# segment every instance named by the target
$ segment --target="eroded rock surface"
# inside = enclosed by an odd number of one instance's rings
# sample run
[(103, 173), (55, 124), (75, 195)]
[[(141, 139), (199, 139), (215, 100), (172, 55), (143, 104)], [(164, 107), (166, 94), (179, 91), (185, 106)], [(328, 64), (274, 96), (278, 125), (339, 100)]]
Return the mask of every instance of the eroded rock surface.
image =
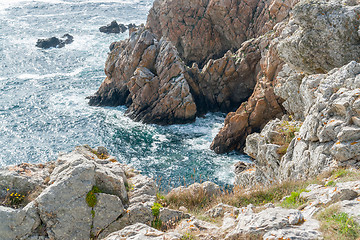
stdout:
[[(283, 156), (275, 152), (281, 145), (271, 144), (271, 138), (274, 134), (274, 124), (281, 124), (280, 120), (270, 121), (260, 134), (252, 134), (247, 139), (246, 152), (255, 159), (255, 169), (254, 174), (247, 174), (243, 172), (237, 175), (237, 183), (246, 186), (247, 182), (270, 183), (269, 180), (276, 181), (300, 179), (307, 179), (338, 166), (351, 166), (359, 169), (360, 144), (359, 125), (358, 121), (360, 112), (357, 104), (360, 94), (360, 87), (358, 79), (360, 78), (360, 64), (353, 61), (341, 68), (332, 70), (327, 74), (320, 74), (310, 75), (303, 78), (300, 85), (293, 83), (291, 90), (291, 99), (297, 99), (298, 104), (286, 105), (288, 111), (298, 113), (304, 120), (296, 135), (291, 140)], [(290, 120), (288, 128), (296, 123)]]
[(106, 63), (105, 72), (107, 77), (95, 95), (90, 98), (90, 105), (109, 105), (113, 106), (126, 104), (129, 108), (127, 114), (135, 120), (140, 120), (146, 123), (171, 124), (181, 122), (188, 122), (194, 120), (196, 115), (196, 106), (188, 84), (185, 78), (185, 66), (172, 43), (163, 39), (159, 43), (153, 34), (147, 30), (142, 29), (131, 34), (130, 39), (115, 43)]
[[(110, 48), (111, 52), (107, 61), (105, 70), (107, 77), (97, 93), (90, 100), (90, 105), (129, 105), (129, 116), (134, 119), (149, 123), (171, 124), (188, 122), (194, 120), (196, 115), (200, 115), (210, 111), (218, 111), (229, 112), (235, 109), (250, 96), (258, 80), (262, 63), (261, 59), (270, 41), (267, 37), (251, 40), (268, 32), (278, 23), (287, 18), (291, 7), (298, 1), (285, 1), (275, 0), (259, 1), (255, 0), (245, 1), (191, 1), (157, 0), (150, 11), (145, 31), (147, 35), (146, 39), (136, 37), (143, 34), (144, 30), (131, 34), (130, 39), (119, 43), (113, 43)], [(266, 94), (267, 108), (275, 110), (270, 113), (271, 118), (282, 111), (271, 91)], [(277, 65), (277, 60), (262, 60), (268, 61), (267, 74), (272, 78)], [(253, 123), (258, 125), (245, 130), (250, 131), (258, 128), (263, 124)], [(163, 88), (158, 86), (166, 86), (170, 84), (175, 85), (174, 89)], [(170, 55), (177, 61), (174, 68)], [(215, 147), (216, 152), (225, 152), (221, 148)], [(171, 47), (160, 46), (167, 41)], [(260, 117), (256, 116), (255, 122), (261, 122)], [(219, 142), (224, 142), (225, 138), (221, 138)], [(169, 56), (164, 60), (163, 55)], [(160, 70), (157, 66), (163, 66)], [(254, 121), (249, 122), (251, 126)]]
[(293, 10), (292, 18), (287, 29), (292, 35), (283, 40), (279, 45), (279, 52), (286, 62), (290, 64), (300, 71), (311, 73), (324, 73), (347, 64), (353, 60), (359, 60), (360, 52), (359, 43), (360, 45), (360, 36), (358, 34), (360, 7), (356, 1), (303, 1), (295, 6)]
[[(138, 222), (144, 222), (148, 211), (148, 225), (153, 218), (151, 208), (155, 200), (155, 185), (154, 181), (136, 173), (133, 169), (119, 163), (110, 156), (99, 154), (102, 148), (97, 152), (89, 147), (78, 147), (71, 153), (61, 155), (57, 161), (39, 165), (25, 164), (8, 167), (0, 172), (2, 189), (6, 189), (1, 193), (2, 199), (8, 191), (13, 191), (28, 195), (29, 204), (22, 208), (16, 209), (0, 206), (0, 217), (1, 221), (0, 234), (2, 239), (88, 239), (92, 236), (98, 236), (107, 232), (111, 229), (117, 231), (128, 225)], [(89, 193), (96, 186), (100, 192), (95, 192), (96, 200), (93, 208), (87, 199)], [(128, 192), (130, 184), (134, 194)], [(135, 198), (142, 199), (140, 203)], [(132, 186), (132, 177), (135, 181)], [(114, 223), (123, 223), (115, 226)]]

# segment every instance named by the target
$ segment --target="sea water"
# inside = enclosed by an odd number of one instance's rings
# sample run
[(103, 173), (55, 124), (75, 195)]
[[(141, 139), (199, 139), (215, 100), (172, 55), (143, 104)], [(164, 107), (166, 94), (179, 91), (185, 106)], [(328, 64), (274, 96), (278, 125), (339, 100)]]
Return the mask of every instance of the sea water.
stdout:
[[(0, 167), (25, 162), (42, 163), (56, 159), (59, 152), (69, 152), (77, 146), (87, 144), (93, 147), (104, 146), (121, 162), (131, 165), (148, 176), (160, 179), (163, 187), (181, 185), (203, 180), (211, 180), (221, 185), (233, 184), (233, 164), (238, 161), (247, 161), (248, 157), (236, 153), (217, 155), (209, 149), (212, 140), (223, 124), (225, 115), (221, 113), (212, 113), (197, 119), (195, 123), (169, 126), (148, 125), (133, 121), (125, 116), (126, 107), (90, 107), (87, 103), (86, 97), (93, 94), (98, 88), (105, 77), (104, 66), (110, 44), (115, 41), (119, 41), (128, 37), (128, 32), (120, 34), (108, 34), (100, 33), (98, 28), (115, 20), (124, 24), (134, 23), (138, 25), (146, 22), (147, 14), (152, 4), (152, 0), (5, 0), (0, 0)], [(74, 42), (60, 49), (54, 48), (45, 50), (34, 47), (37, 39), (55, 36), (60, 37), (66, 33), (74, 35)]]

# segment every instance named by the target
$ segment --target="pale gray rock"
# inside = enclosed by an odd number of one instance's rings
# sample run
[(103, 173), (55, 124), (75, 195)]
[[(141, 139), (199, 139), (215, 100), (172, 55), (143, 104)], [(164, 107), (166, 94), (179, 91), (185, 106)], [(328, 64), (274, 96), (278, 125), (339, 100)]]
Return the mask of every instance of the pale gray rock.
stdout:
[(286, 239), (307, 240), (317, 240), (322, 238), (322, 236), (321, 232), (311, 229), (313, 228), (307, 229), (300, 229), (292, 228), (290, 229), (282, 229), (270, 231), (265, 234), (264, 233), (263, 239), (269, 240)]
[(360, 39), (358, 31), (359, 21), (358, 16), (360, 9), (360, 5), (349, 6), (341, 1), (322, 1), (312, 0), (310, 1), (302, 1), (293, 8), (293, 12), (287, 32), (291, 32), (292, 35), (280, 41), (278, 48), (281, 57), (285, 59), (285, 62), (289, 63), (300, 71), (304, 71), (310, 73), (324, 73), (329, 71), (334, 68), (343, 66), (353, 60), (357, 60), (360, 56), (359, 43)]
[(165, 233), (150, 227), (147, 225), (141, 223), (137, 223), (137, 224), (132, 225), (125, 228), (117, 232), (115, 232), (111, 234), (105, 238), (102, 239), (105, 240), (165, 240), (163, 239), (170, 240), (179, 240), (181, 239), (181, 235), (177, 233), (169, 232), (171, 233)]
[(26, 238), (34, 231), (39, 227), (41, 223), (39, 215), (36, 208), (33, 203), (29, 203), (25, 208), (21, 209), (14, 209), (6, 207), (0, 206), (0, 229), (1, 239), (6, 240), (11, 240), (15, 239)]
[(298, 225), (304, 223), (304, 218), (300, 211), (291, 209), (284, 209), (276, 207), (277, 208), (271, 208), (264, 210), (259, 213), (251, 214), (240, 214), (237, 219), (238, 223), (235, 229), (227, 235), (225, 239), (238, 239), (247, 235), (248, 234), (256, 234), (261, 235), (272, 230), (276, 230), (286, 228), (293, 225)]
[(327, 187), (315, 184), (309, 185), (304, 193), (303, 191), (300, 196), (306, 200), (313, 202), (312, 205), (316, 205), (321, 204), (325, 205), (328, 204), (346, 200), (352, 200), (358, 197), (360, 193), (360, 181), (353, 181), (349, 182), (341, 183), (336, 183), (336, 186), (332, 187)]
[(346, 200), (347, 201), (342, 201), (336, 204), (336, 205), (340, 207), (340, 211), (343, 212), (347, 213), (351, 218), (352, 216), (354, 220), (359, 224), (360, 224), (360, 198), (358, 198), (350, 201)]
[[(279, 168), (281, 157), (279, 150), (282, 145), (279, 141), (284, 141), (285, 136), (282, 135), (284, 131), (288, 131), (288, 129), (300, 129), (301, 123), (300, 121), (294, 122), (283, 121), (276, 119), (271, 121), (265, 126), (260, 134), (256, 133), (252, 134), (247, 137), (246, 145), (244, 151), (246, 153), (250, 156), (255, 159), (254, 163), (254, 167), (248, 169), (236, 175), (235, 182), (238, 185), (248, 188), (259, 183), (267, 185), (277, 181), (280, 169)], [(291, 143), (289, 147), (291, 149)]]
[(95, 237), (99, 231), (101, 231), (107, 227), (125, 213), (125, 211), (121, 200), (118, 196), (101, 193), (97, 193), (99, 194), (96, 194), (97, 198), (97, 203), (95, 207), (93, 208), (94, 214), (93, 223), (93, 227), (92, 232), (94, 233)]
[(209, 197), (220, 194), (221, 191), (219, 186), (212, 182), (208, 181), (201, 183), (195, 183), (187, 187), (182, 186), (171, 190), (168, 195), (171, 196), (175, 196), (175, 197), (182, 194), (189, 194), (198, 195), (200, 194)]
[[(16, 166), (12, 166), (0, 171), (0, 178), (6, 186), (6, 180), (10, 181), (8, 185), (19, 191), (31, 189), (34, 200), (21, 209), (14, 209), (0, 206), (0, 235), (2, 239), (62, 239), (89, 239), (91, 234), (98, 237), (121, 229), (133, 223), (142, 222), (149, 224), (153, 219), (151, 208), (155, 200), (156, 188), (153, 180), (143, 176), (139, 176), (137, 172), (124, 165), (120, 164), (107, 154), (101, 154), (88, 146), (82, 146), (67, 154), (61, 154), (56, 162), (52, 162), (42, 165), (23, 164)], [(94, 207), (90, 207), (86, 200), (87, 195), (95, 185), (102, 193), (95, 193), (97, 201)], [(127, 189), (134, 192), (134, 197), (144, 200), (137, 201), (133, 204), (129, 203), (132, 198), (131, 193), (129, 198), (126, 185), (132, 187)], [(41, 188), (34, 187), (37, 183)], [(105, 153), (105, 149), (99, 149)], [(130, 183), (133, 178), (134, 184)]]
[(166, 225), (174, 224), (182, 220), (183, 219), (188, 219), (192, 216), (181, 211), (174, 210), (167, 208), (162, 208), (160, 209), (159, 218), (165, 226)]
[[(95, 184), (95, 164), (87, 159), (83, 156), (77, 153), (72, 153), (68, 156), (69, 160), (66, 164), (62, 164), (55, 168), (53, 173), (55, 174), (52, 178), (55, 182), (43, 191), (39, 197), (35, 201), (39, 211), (40, 217), (46, 224), (48, 236), (55, 239), (67, 239), (71, 238), (84, 239), (89, 237), (92, 222), (91, 209), (87, 204), (85, 200), (87, 194)], [(76, 227), (73, 223), (76, 222)]]
[[(360, 64), (353, 61), (341, 68), (332, 70), (326, 74), (309, 75), (303, 78), (300, 86), (293, 84), (294, 90), (289, 90), (293, 96), (288, 98), (289, 102), (296, 102), (297, 104), (287, 106), (287, 110), (291, 113), (296, 113), (297, 117), (304, 118), (303, 123), (298, 122), (299, 132), (291, 141), (284, 156), (276, 155), (276, 147), (272, 145), (272, 139), (276, 138), (276, 125), (280, 124), (279, 120), (270, 121), (259, 134), (248, 135), (245, 152), (255, 159), (255, 170), (251, 175), (245, 172), (236, 175), (236, 183), (243, 186), (252, 186), (256, 183), (263, 183), (267, 184), (270, 180), (275, 182), (299, 179), (306, 179), (340, 166), (351, 166), (356, 168), (360, 166), (360, 143), (359, 126), (356, 125), (356, 121), (359, 116), (357, 103), (360, 93)], [(297, 124), (297, 121), (290, 121), (289, 124)], [(286, 86), (279, 92), (286, 92)]]
[(226, 214), (225, 213), (233, 214), (233, 216), (237, 215), (241, 209), (237, 208), (236, 207), (221, 203), (220, 203), (214, 207), (210, 209), (206, 212), (207, 215), (213, 218), (222, 217)]

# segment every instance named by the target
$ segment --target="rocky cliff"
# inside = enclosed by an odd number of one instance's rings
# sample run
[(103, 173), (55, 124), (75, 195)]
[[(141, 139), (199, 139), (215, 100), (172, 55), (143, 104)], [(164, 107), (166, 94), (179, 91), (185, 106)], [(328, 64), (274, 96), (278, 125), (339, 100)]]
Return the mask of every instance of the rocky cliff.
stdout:
[(359, 124), (359, 114), (358, 99), (360, 87), (358, 83), (359, 75), (359, 64), (353, 60), (358, 60), (359, 54), (360, 38), (358, 32), (360, 21), (360, 5), (354, 1), (335, 2), (331, 1), (304, 1), (296, 5), (293, 11), (293, 15), (282, 34), (288, 36), (279, 40), (278, 51), (286, 63), (276, 79), (275, 93), (284, 100), (283, 105), (288, 114), (292, 115), (292, 119), (274, 120), (268, 123), (260, 133), (253, 134), (247, 137), (245, 152), (255, 159), (254, 171), (245, 171), (237, 174), (237, 183), (244, 186), (252, 186), (259, 183), (263, 184), (312, 177), (337, 166), (348, 166), (359, 168), (360, 145)]
[[(277, 35), (270, 32), (276, 24), (288, 18), (290, 9), (297, 1), (268, 0), (264, 1), (253, 0), (247, 1), (193, 1), (157, 0), (150, 11), (145, 29), (141, 28), (136, 32), (132, 32), (129, 39), (115, 43), (110, 46), (111, 51), (106, 62), (105, 72), (107, 77), (95, 95), (90, 98), (90, 105), (125, 105), (129, 107), (128, 114), (131, 118), (148, 123), (171, 124), (193, 121), (195, 117), (209, 111), (219, 111), (228, 112), (235, 109), (253, 93), (254, 88), (258, 89), (252, 98), (265, 99), (274, 111), (268, 115), (270, 119), (283, 111), (278, 105), (278, 100), (273, 94), (271, 88), (266, 94), (262, 94), (262, 88), (270, 88), (269, 83), (277, 72), (277, 67), (281, 62), (274, 54), (273, 47), (269, 46), (272, 38)], [(259, 116), (254, 114), (245, 132), (251, 132), (260, 128), (262, 124)], [(212, 147), (218, 152), (222, 152), (235, 149), (232, 145), (228, 147), (215, 145), (222, 145), (223, 139)]]

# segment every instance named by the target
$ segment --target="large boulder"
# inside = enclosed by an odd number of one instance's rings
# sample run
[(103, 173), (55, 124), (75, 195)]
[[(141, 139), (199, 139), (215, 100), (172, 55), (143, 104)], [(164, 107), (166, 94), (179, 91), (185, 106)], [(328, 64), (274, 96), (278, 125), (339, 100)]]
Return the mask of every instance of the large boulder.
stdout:
[[(155, 185), (154, 181), (138, 174), (128, 167), (119, 163), (108, 155), (100, 154), (104, 148), (98, 148), (99, 152), (87, 146), (83, 146), (68, 154), (61, 155), (57, 161), (48, 163), (41, 166), (28, 164), (27, 165), (11, 166), (0, 172), (1, 185), (7, 187), (6, 191), (24, 193), (29, 203), (24, 207), (19, 204), (18, 209), (14, 209), (14, 202), (4, 207), (0, 207), (0, 218), (2, 222), (0, 229), (0, 234), (4, 240), (21, 239), (41, 239), (46, 237), (52, 239), (87, 239), (110, 233), (121, 229), (128, 225), (142, 221), (147, 218), (144, 212), (148, 213), (147, 225), (153, 219), (151, 208), (155, 200)], [(140, 211), (135, 218), (130, 212)], [(136, 196), (131, 195), (128, 191), (136, 191)], [(141, 203), (133, 198), (141, 199)], [(131, 182), (134, 177), (134, 184)], [(33, 187), (38, 184), (38, 188)]]

